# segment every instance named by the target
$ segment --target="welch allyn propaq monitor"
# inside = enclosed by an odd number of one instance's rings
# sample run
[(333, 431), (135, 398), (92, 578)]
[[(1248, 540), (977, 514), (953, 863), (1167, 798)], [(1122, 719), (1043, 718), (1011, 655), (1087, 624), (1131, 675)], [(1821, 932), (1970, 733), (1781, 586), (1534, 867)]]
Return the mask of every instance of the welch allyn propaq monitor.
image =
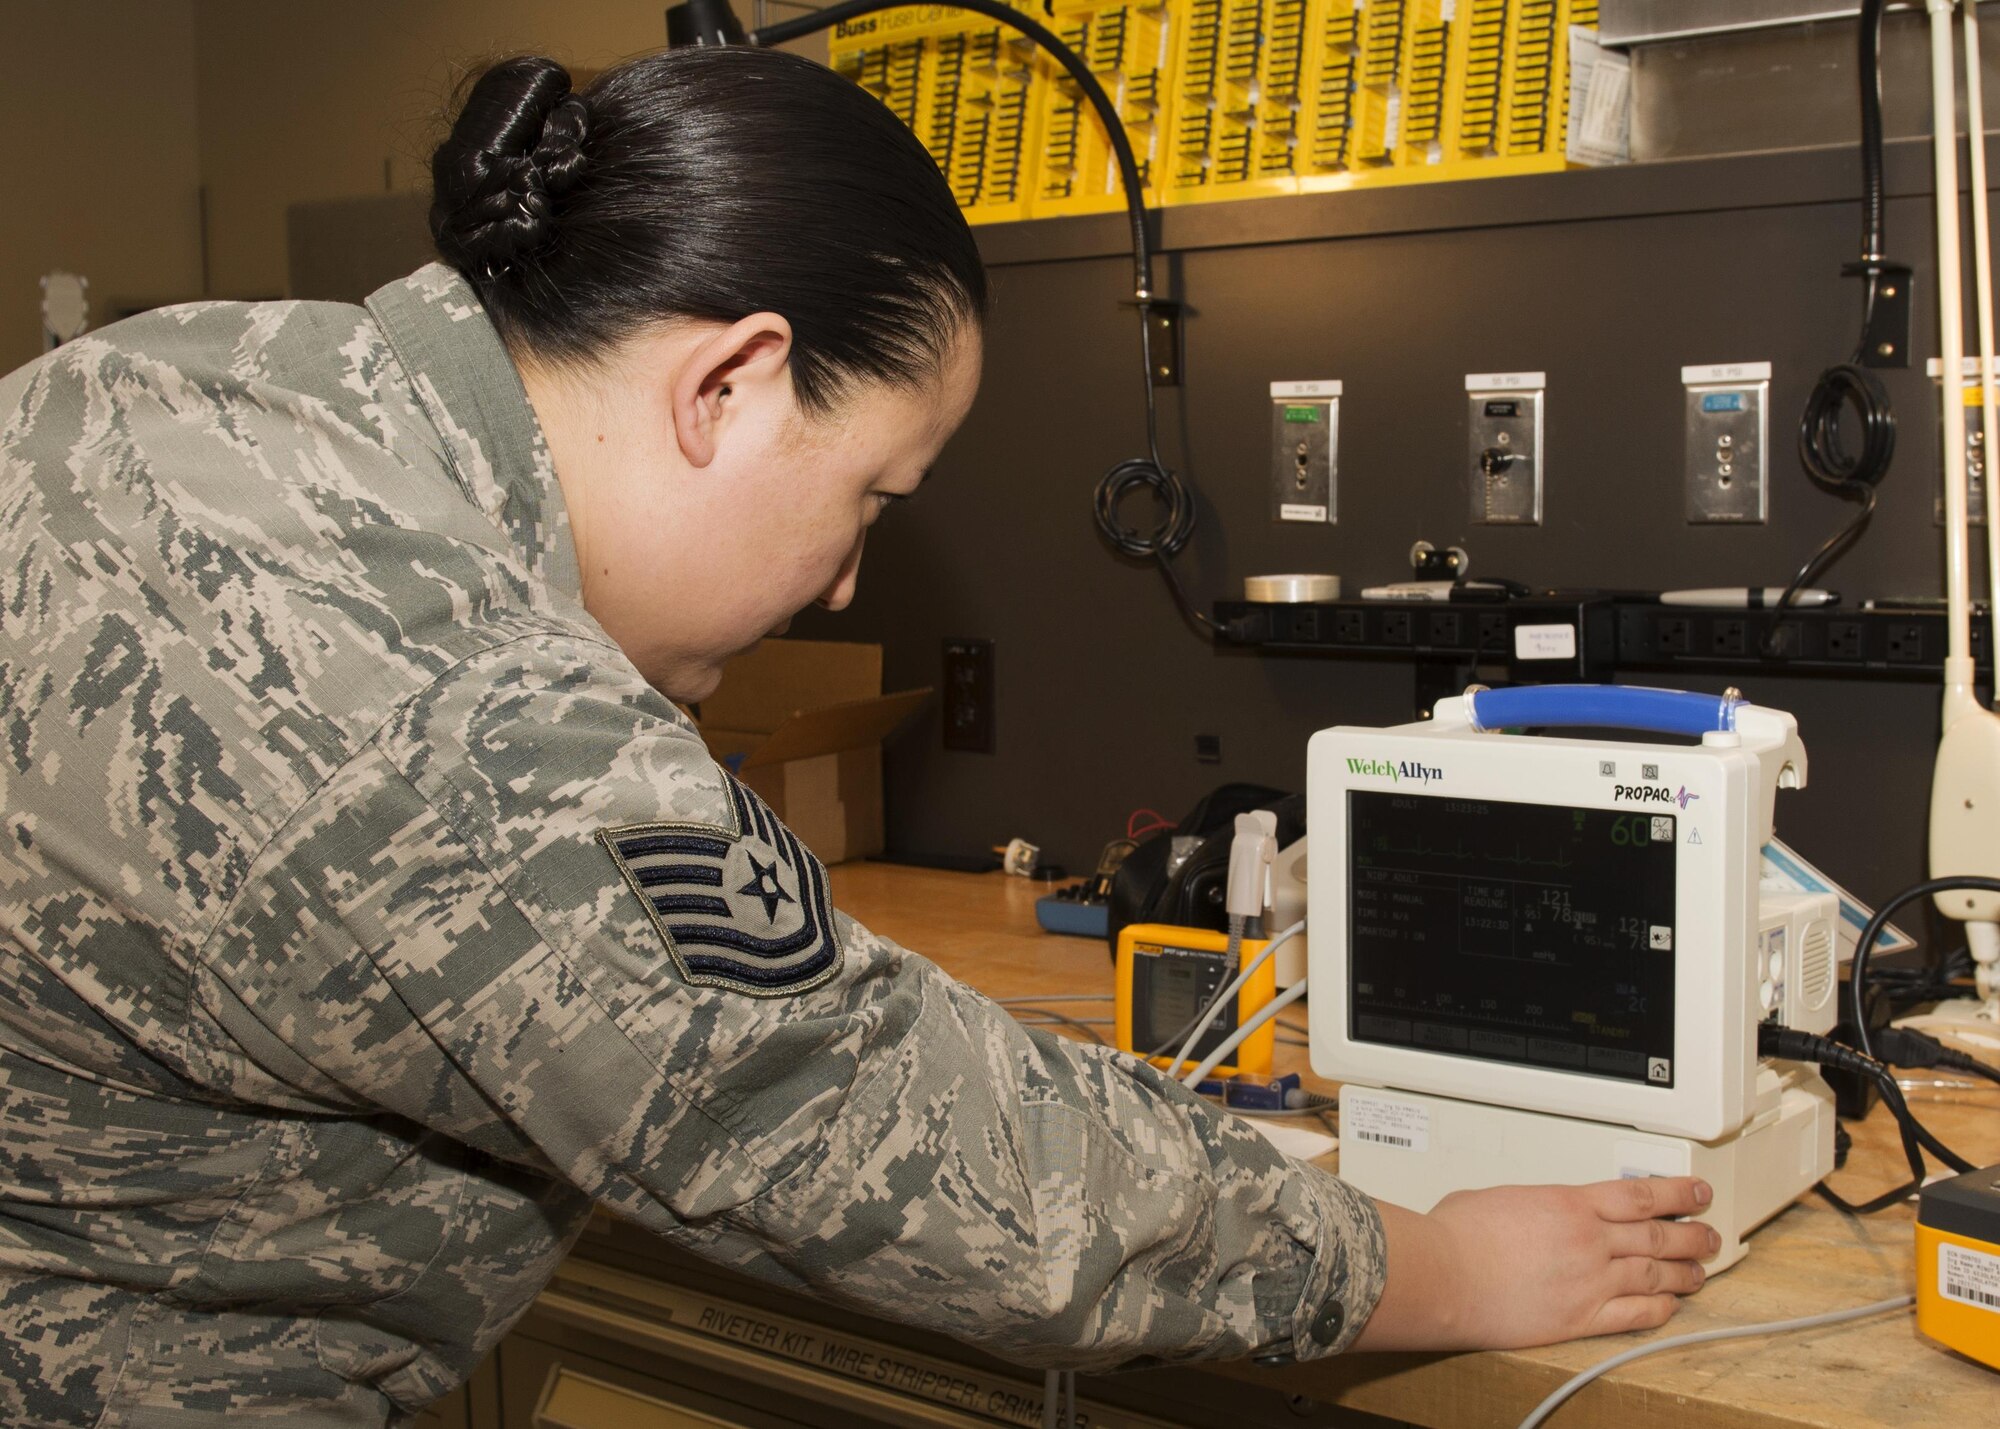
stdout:
[[(1716, 1193), (1703, 1217), (1722, 1234), (1716, 1271), (1743, 1257), (1743, 1237), (1832, 1170), (1833, 1096), (1810, 1066), (1758, 1058), (1756, 1026), (1764, 1020), (1823, 1034), (1835, 1021), (1835, 897), (1760, 892), (1760, 852), (1772, 835), (1776, 791), (1804, 786), (1807, 760), (1792, 716), (1737, 699), (1602, 685), (1471, 691), (1439, 702), (1430, 721), (1386, 729), (1327, 728), (1309, 743), (1311, 1058), (1316, 1073), (1341, 1081), (1341, 1175), (1369, 1194), (1423, 1211), (1454, 1190), (1505, 1184), (1576, 1183), (1633, 1175), (1701, 1175)], [(1509, 734), (1517, 727), (1643, 731), (1685, 742)]]

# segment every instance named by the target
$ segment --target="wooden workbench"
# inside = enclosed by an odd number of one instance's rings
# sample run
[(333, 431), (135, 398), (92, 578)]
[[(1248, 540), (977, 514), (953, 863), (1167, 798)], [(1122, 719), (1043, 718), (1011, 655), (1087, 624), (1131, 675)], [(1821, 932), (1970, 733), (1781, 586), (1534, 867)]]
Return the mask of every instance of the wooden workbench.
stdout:
[[(1754, 1234), (1747, 1259), (1713, 1280), (1661, 1331), (1527, 1351), (1450, 1355), (1352, 1355), (1272, 1371), (1242, 1364), (1214, 1369), (1268, 1383), (1275, 1377), (1310, 1398), (1413, 1423), (1463, 1429), (1510, 1429), (1547, 1393), (1577, 1371), (1650, 1338), (1811, 1314), (1880, 1300), (1912, 1289), (1912, 1214), (1901, 1208), (1856, 1221), (1809, 1196)], [(1992, 1424), (2000, 1421), (2000, 1376), (1919, 1336), (1909, 1311), (1803, 1333), (1691, 1347), (1629, 1365), (1584, 1390), (1552, 1418), (1552, 1425), (1739, 1429)], [(857, 863), (833, 870), (836, 905), (993, 997), (1041, 996), (1078, 1017), (1109, 1016), (1104, 1004), (1054, 1002), (1056, 995), (1110, 992), (1111, 964), (1101, 942), (1044, 935), (1034, 924), (1033, 903), (1045, 888), (1003, 875), (962, 875)], [(1912, 1101), (1934, 1131), (1963, 1154), (1982, 1162), (2000, 1161), (2000, 1097), (1970, 1093), (1949, 1104), (1912, 1093)], [(1850, 1168), (1834, 1180), (1853, 1201), (1885, 1188), (1904, 1173), (1891, 1122), (1880, 1110), (1855, 1130)], [(1303, 1049), (1279, 1046), (1279, 1069), (1310, 1074)]]

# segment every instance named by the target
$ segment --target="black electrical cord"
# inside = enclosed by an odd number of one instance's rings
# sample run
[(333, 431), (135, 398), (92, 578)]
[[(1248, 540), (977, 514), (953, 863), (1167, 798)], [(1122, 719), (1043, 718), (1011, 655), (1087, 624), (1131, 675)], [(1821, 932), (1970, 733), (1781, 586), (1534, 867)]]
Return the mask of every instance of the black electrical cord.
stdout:
[[(1843, 554), (1863, 532), (1875, 510), (1875, 489), (1886, 475), (1894, 454), (1897, 426), (1885, 386), (1864, 364), (1868, 338), (1887, 277), (1907, 282), (1908, 268), (1888, 260), (1883, 252), (1885, 223), (1880, 41), (1885, 0), (1863, 0), (1859, 33), (1863, 215), (1860, 258), (1842, 271), (1864, 279), (1862, 338), (1850, 360), (1824, 370), (1808, 399), (1799, 425), (1799, 457), (1809, 477), (1824, 490), (1862, 502), (1862, 509), (1849, 525), (1822, 544), (1802, 565), (1777, 602), (1762, 645), (1767, 655), (1775, 654), (1782, 614), (1805, 588)], [(1841, 432), (1843, 414), (1851, 407), (1860, 429), (1860, 443), (1851, 450)]]
[(1883, 1062), (1897, 1068), (1912, 1070), (1944, 1069), (2000, 1082), (2000, 1069), (1986, 1064), (1968, 1054), (1946, 1046), (1938, 1039), (1916, 1028), (1888, 1026), (1871, 1034)]
[(1975, 965), (1967, 948), (1962, 946), (1944, 955), (1935, 965), (1918, 967), (1884, 967), (1872, 970), (1870, 978), (1870, 992), (1887, 1000), (1893, 1009), (1949, 999), (1967, 991), (1963, 984), (1975, 976)]
[(1867, 1022), (1863, 1014), (1870, 960), (1874, 944), (1882, 929), (1899, 909), (1916, 899), (1946, 892), (1971, 891), (2000, 892), (2000, 879), (1970, 875), (1954, 875), (1926, 880), (1902, 890), (1879, 907), (1860, 935), (1849, 974), (1850, 1015), (1855, 1026), (1857, 1047), (1865, 1056), (1874, 1057), (1875, 1050)]
[[(1881, 905), (1859, 935), (1849, 975), (1850, 1013), (1860, 1054), (1874, 1063), (1875, 1047), (1865, 1015), (1866, 987), (1872, 948), (1883, 927), (1900, 908), (1919, 898), (1946, 892), (1969, 891), (2000, 892), (2000, 879), (1969, 875), (1955, 875), (1926, 880), (1902, 890)], [(1960, 1172), (1974, 1169), (1971, 1163), (1958, 1156), (1912, 1118), (1909, 1123), (1923, 1147)]]
[[(1132, 237), (1134, 295), (1140, 323), (1147, 438), (1146, 455), (1118, 463), (1099, 480), (1094, 499), (1097, 527), (1119, 554), (1156, 561), (1181, 612), (1194, 627), (1212, 636), (1225, 632), (1223, 627), (1192, 604), (1172, 563), (1187, 543), (1195, 526), (1195, 501), (1184, 481), (1161, 461), (1153, 377), (1151, 314), (1163, 305), (1152, 293), (1152, 264), (1143, 185), (1136, 156), (1113, 102), (1083, 60), (1051, 30), (999, 0), (944, 0), (950, 7), (977, 13), (1026, 35), (1062, 65), (1101, 119), (1119, 171)], [(757, 29), (747, 36), (752, 44), (770, 47), (878, 10), (893, 8), (907, 0), (849, 0), (806, 15)], [(1117, 514), (1126, 497), (1143, 487), (1162, 507), (1161, 519), (1150, 532), (1122, 523)]]
[[(1885, 188), (1883, 174), (1883, 124), (1881, 110), (1881, 74), (1880, 55), (1881, 29), (1887, 0), (1863, 0), (1860, 13), (1858, 75), (1860, 84), (1863, 180), (1863, 214), (1862, 261), (1882, 261), (1885, 226)], [(1876, 287), (1871, 277), (1867, 300), (1872, 307)]]
[[(1822, 1183), (1817, 1192), (1838, 1208), (1851, 1214), (1871, 1214), (1898, 1203), (1924, 1184), (1928, 1172), (1919, 1147), (1934, 1141), (1911, 1111), (1892, 1072), (1878, 1060), (1824, 1037), (1766, 1022), (1758, 1027), (1758, 1051), (1760, 1055), (1830, 1067), (1870, 1078), (1898, 1123), (1899, 1136), (1912, 1180), (1861, 1204), (1850, 1203)], [(1951, 1164), (1961, 1161), (1939, 1145), (1940, 1158)], [(1970, 1169), (1969, 1162), (1954, 1169)]]

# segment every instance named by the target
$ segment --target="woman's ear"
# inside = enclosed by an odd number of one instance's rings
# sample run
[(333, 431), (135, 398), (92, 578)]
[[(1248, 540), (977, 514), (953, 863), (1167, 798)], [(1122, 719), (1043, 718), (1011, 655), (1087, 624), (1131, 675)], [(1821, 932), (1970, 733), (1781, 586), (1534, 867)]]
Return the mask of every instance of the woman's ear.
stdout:
[(758, 398), (792, 398), (789, 362), (793, 336), (789, 321), (774, 312), (759, 312), (711, 332), (686, 353), (671, 375), (671, 407), (676, 443), (690, 466), (703, 469), (713, 461), (723, 436), (735, 413), (756, 404)]

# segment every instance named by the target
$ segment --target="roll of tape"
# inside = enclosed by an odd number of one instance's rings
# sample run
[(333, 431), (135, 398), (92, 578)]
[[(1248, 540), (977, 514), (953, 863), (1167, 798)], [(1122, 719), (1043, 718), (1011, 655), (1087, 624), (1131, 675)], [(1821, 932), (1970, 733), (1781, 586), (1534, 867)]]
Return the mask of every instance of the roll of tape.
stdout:
[(1257, 603), (1306, 603), (1339, 600), (1341, 590), (1340, 577), (1330, 574), (1284, 574), (1246, 577), (1244, 600)]

